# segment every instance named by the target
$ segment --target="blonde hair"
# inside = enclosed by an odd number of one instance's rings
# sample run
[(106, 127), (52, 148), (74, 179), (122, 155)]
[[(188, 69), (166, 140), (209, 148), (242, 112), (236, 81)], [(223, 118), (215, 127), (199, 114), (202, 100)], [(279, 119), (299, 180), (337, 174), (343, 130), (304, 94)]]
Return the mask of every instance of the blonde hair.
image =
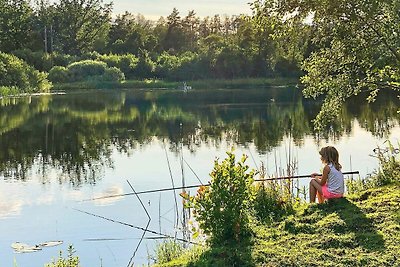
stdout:
[(339, 154), (335, 147), (331, 146), (326, 146), (328, 147), (323, 147), (319, 152), (319, 153), (324, 161), (325, 160), (328, 163), (332, 163), (335, 167), (337, 170), (341, 170), (342, 166), (339, 163)]

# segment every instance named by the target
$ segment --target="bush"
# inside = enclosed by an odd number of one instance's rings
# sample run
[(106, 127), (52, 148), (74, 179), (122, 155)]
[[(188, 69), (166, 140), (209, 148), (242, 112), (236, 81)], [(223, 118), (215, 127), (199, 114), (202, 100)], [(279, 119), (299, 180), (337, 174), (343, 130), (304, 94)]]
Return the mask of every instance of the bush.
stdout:
[(17, 95), (19, 92), (18, 88), (14, 86), (8, 87), (4, 86), (0, 86), (0, 96), (4, 96)]
[(354, 193), (362, 191), (367, 189), (380, 187), (391, 184), (400, 184), (400, 143), (397, 148), (387, 140), (388, 146), (384, 148), (377, 147), (379, 148), (374, 149), (375, 156), (379, 162), (379, 169), (369, 177), (363, 179), (347, 180), (346, 186), (349, 193)]
[(0, 52), (0, 86), (3, 87), (18, 88), (20, 93), (46, 92), (50, 89), (51, 85), (47, 79), (47, 74), (39, 71), (30, 66), (24, 61), (20, 59), (13, 55)]
[(69, 77), (71, 82), (79, 81), (83, 81), (88, 79), (88, 77), (95, 76), (99, 76), (103, 75), (107, 67), (107, 64), (103, 62), (99, 61), (89, 60), (85, 60), (81, 61), (75, 62), (69, 65), (68, 66), (68, 71)]
[(244, 164), (247, 157), (243, 156), (241, 160), (237, 163), (235, 161), (235, 156), (232, 152), (228, 152), (228, 158), (220, 163), (216, 159), (213, 171), (211, 173), (211, 183), (209, 187), (201, 186), (194, 198), (182, 193), (183, 198), (187, 201), (186, 206), (194, 208), (194, 215), (204, 233), (210, 235), (210, 240), (212, 244), (221, 244), (233, 241), (237, 242), (249, 235), (250, 231), (249, 223), (252, 210), (252, 205), (254, 202), (254, 191), (252, 187), (254, 173), (254, 169), (247, 173), (249, 167)]
[(60, 54), (56, 52), (51, 53), (45, 53), (41, 51), (36, 51), (34, 52), (29, 49), (22, 49), (20, 50), (16, 50), (11, 53), (16, 56), (21, 59), (22, 59), (35, 68), (40, 71), (44, 71), (48, 72), (55, 66), (66, 66), (71, 63), (80, 60), (75, 56), (73, 56), (64, 54)]
[(103, 80), (106, 81), (121, 81), (125, 80), (125, 76), (123, 72), (117, 68), (116, 67), (106, 68), (104, 75), (103, 76)]
[(173, 260), (181, 256), (184, 250), (184, 246), (176, 241), (174, 240), (167, 240), (157, 244), (155, 251), (155, 262), (159, 264), (163, 264)]
[(75, 251), (72, 245), (71, 244), (68, 248), (68, 254), (67, 258), (65, 258), (62, 256), (62, 252), (60, 251), (59, 257), (57, 260), (53, 260), (53, 262), (45, 265), (45, 267), (78, 267), (80, 266), (79, 257), (75, 256), (74, 257)]
[(49, 80), (55, 83), (64, 83), (68, 82), (69, 78), (68, 77), (68, 69), (62, 66), (54, 66), (50, 71), (48, 76)]
[(165, 78), (170, 77), (173, 72), (178, 68), (179, 68), (180, 64), (179, 58), (177, 56), (168, 54), (167, 52), (164, 52), (157, 58), (155, 71), (158, 78)]
[(149, 78), (153, 77), (155, 66), (154, 62), (150, 59), (147, 52), (142, 52), (142, 54), (139, 59), (139, 60), (134, 70), (136, 78), (144, 79), (145, 78)]
[(125, 79), (124, 75), (119, 69), (115, 67), (109, 68), (105, 62), (90, 60), (85, 60), (81, 61), (75, 62), (66, 67), (66, 68), (58, 66), (53, 67), (50, 71), (49, 78), (52, 81), (56, 83), (79, 82), (89, 81), (93, 82), (104, 81), (121, 81)]
[(254, 207), (255, 215), (260, 222), (271, 222), (275, 221), (283, 216), (294, 212), (293, 204), (294, 200), (290, 192), (288, 192), (287, 187), (283, 184), (276, 181), (269, 181), (265, 183), (263, 182), (257, 185), (256, 190), (256, 195), (254, 203)]
[(176, 55), (171, 55), (166, 52), (164, 52), (157, 58), (156, 62), (155, 71), (155, 75), (160, 78), (166, 78), (170, 80), (180, 81), (197, 79), (202, 78), (209, 77), (210, 74), (209, 69), (209, 62), (204, 58), (195, 53), (191, 52), (186, 52), (178, 56)]
[(124, 74), (126, 78), (130, 79), (135, 77), (135, 69), (138, 63), (138, 58), (134, 55), (130, 54), (122, 55), (116, 55), (110, 54), (108, 55), (100, 55), (98, 59), (104, 62), (106, 62), (108, 67), (116, 67), (121, 70)]

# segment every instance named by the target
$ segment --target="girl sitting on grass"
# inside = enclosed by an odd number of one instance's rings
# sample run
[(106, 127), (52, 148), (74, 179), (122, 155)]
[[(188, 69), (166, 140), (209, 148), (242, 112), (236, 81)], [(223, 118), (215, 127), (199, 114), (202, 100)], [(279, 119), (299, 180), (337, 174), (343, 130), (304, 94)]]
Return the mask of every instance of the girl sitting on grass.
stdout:
[(319, 203), (323, 203), (325, 199), (339, 198), (343, 197), (344, 189), (344, 177), (341, 171), (341, 166), (339, 163), (339, 154), (337, 150), (332, 146), (328, 146), (322, 148), (319, 152), (321, 157), (321, 161), (325, 164), (323, 171), (322, 176), (315, 173), (311, 174), (312, 179), (310, 182), (309, 192), (310, 194), (310, 202), (314, 203), (317, 195)]

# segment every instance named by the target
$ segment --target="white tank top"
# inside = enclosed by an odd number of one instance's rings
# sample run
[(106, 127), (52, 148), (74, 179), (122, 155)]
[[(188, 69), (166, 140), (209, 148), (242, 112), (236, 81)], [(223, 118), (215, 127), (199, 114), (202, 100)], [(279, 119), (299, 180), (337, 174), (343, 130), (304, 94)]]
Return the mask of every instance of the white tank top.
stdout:
[(342, 173), (338, 170), (335, 167), (332, 163), (329, 163), (328, 166), (330, 167), (330, 171), (328, 175), (327, 186), (328, 191), (332, 193), (339, 194), (343, 194), (344, 192), (344, 177)]

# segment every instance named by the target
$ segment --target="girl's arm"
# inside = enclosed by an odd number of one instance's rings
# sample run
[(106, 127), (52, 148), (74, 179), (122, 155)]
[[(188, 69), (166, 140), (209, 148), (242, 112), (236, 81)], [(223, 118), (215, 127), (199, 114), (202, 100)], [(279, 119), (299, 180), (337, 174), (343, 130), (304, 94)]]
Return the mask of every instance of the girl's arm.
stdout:
[(330, 167), (327, 165), (326, 164), (323, 170), (322, 176), (320, 180), (318, 182), (321, 186), (325, 185), (327, 181), (329, 172), (330, 172)]

